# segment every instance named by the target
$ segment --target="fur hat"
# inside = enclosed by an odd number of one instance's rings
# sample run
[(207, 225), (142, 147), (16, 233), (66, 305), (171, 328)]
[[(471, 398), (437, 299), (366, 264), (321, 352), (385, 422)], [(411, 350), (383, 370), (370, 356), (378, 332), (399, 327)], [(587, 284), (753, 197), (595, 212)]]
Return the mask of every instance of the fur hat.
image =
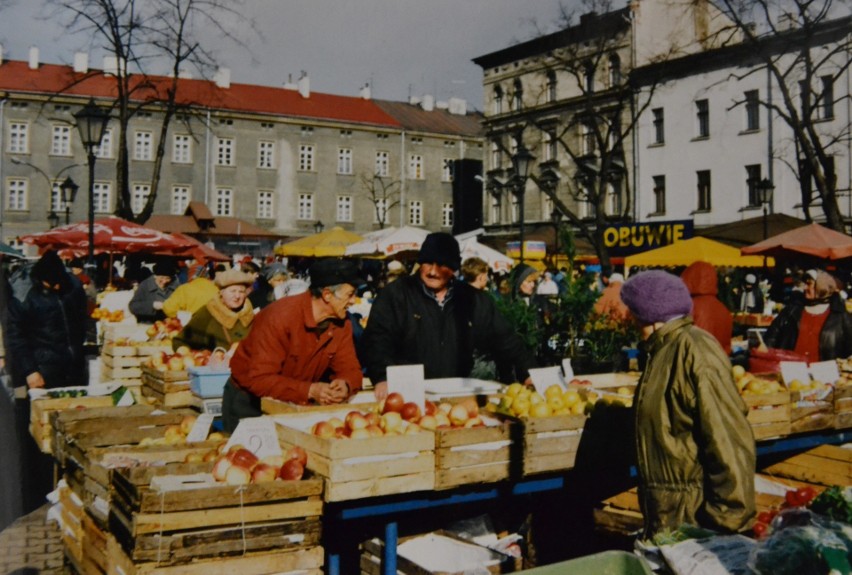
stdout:
[(363, 283), (363, 279), (359, 274), (357, 265), (353, 261), (340, 259), (327, 258), (315, 261), (309, 268), (310, 286), (319, 288), (343, 284), (348, 284), (357, 287)]
[(69, 284), (69, 276), (62, 261), (56, 252), (48, 249), (34, 265), (31, 271), (31, 276), (36, 280), (46, 282), (52, 286), (59, 284), (64, 290)]
[(444, 232), (435, 232), (429, 234), (425, 239), (420, 249), (417, 262), (421, 264), (428, 263), (433, 263), (444, 266), (456, 271), (460, 268), (461, 261), (460, 248), (458, 242), (455, 237), (448, 233)]
[(641, 325), (649, 325), (658, 322), (664, 322), (677, 317), (691, 314), (693, 305), (688, 288), (680, 278), (662, 270), (652, 270), (639, 273), (629, 279), (623, 284), (620, 294), (622, 300)]
[(216, 274), (215, 281), (216, 286), (222, 289), (234, 285), (242, 285), (249, 286), (253, 284), (254, 279), (250, 274), (243, 272), (237, 268), (233, 268), (220, 272)]

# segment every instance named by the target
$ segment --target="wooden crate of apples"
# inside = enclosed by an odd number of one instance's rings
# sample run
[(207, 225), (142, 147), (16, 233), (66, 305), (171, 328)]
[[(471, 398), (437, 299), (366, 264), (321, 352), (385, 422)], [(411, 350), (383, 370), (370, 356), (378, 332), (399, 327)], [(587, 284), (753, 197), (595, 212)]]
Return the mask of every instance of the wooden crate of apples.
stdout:
[(744, 367), (735, 364), (732, 368), (732, 374), (738, 390), (749, 409), (747, 418), (753, 430), (756, 440), (789, 435), (791, 431), (791, 393), (780, 380), (777, 373), (756, 375), (746, 371)]
[(835, 386), (834, 393), (835, 429), (842, 429), (852, 428), (852, 358), (838, 360), (838, 365), (840, 373), (840, 377)]
[(29, 431), (41, 451), (48, 454), (55, 453), (54, 436), (54, 430), (52, 422), (53, 414), (67, 410), (80, 410), (97, 407), (108, 407), (113, 405), (113, 401), (110, 395), (100, 396), (88, 396), (83, 388), (74, 388), (75, 393), (67, 395), (62, 394), (62, 389), (51, 390), (42, 397), (30, 401), (30, 418)]
[(384, 411), (383, 407), (361, 411), (354, 409), (345, 413), (339, 410), (274, 415), (279, 438), (284, 447), (301, 446), (308, 452), (307, 468), (325, 479), (324, 499), (330, 502), (433, 489), (435, 484), (435, 435), (414, 421), (422, 420), (420, 407), (414, 402), (404, 402), (400, 411)]
[(834, 382), (828, 383), (811, 378), (807, 381), (796, 379), (787, 382), (791, 397), (791, 432), (796, 433), (833, 428), (835, 424), (835, 389)]
[(151, 356), (149, 361), (142, 365), (143, 377), (143, 386), (142, 391), (145, 396), (151, 398), (156, 404), (168, 407), (193, 407), (198, 405), (198, 399), (191, 390), (189, 368), (206, 365), (213, 359), (220, 362), (224, 362), (226, 353), (222, 350), (217, 350), (213, 352), (206, 350), (192, 350), (187, 346), (180, 346), (172, 353), (161, 351)]

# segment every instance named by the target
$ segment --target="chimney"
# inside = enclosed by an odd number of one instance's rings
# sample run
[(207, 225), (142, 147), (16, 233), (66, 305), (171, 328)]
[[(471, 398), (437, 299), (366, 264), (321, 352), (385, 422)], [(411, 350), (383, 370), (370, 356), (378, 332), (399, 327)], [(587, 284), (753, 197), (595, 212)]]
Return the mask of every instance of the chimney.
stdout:
[(415, 106), (420, 104), (421, 100), (419, 97), (415, 96), (410, 96), (409, 99), (409, 104)]
[(434, 96), (430, 95), (424, 95), (421, 104), (421, 108), (426, 111), (430, 111), (430, 112), (434, 110)]
[(298, 81), (298, 90), (301, 96), (306, 99), (310, 97), (310, 82), (309, 77), (306, 71), (302, 71), (300, 77)]
[(466, 113), (466, 100), (461, 98), (451, 97), (448, 103), (448, 110), (451, 114), (464, 116)]
[(85, 52), (76, 52), (74, 55), (74, 60), (73, 69), (75, 73), (81, 73), (85, 74), (88, 70), (88, 54)]
[(39, 48), (35, 46), (31, 46), (29, 50), (29, 68), (36, 71), (39, 67)]
[[(105, 75), (117, 75), (119, 71), (119, 59), (115, 56), (105, 56), (103, 59), (103, 71)], [(121, 69), (125, 72), (127, 68), (126, 61), (121, 62)]]
[(217, 87), (221, 88), (226, 89), (230, 88), (231, 82), (231, 74), (229, 68), (219, 68), (214, 75), (214, 81)]
[(2, 65), (3, 61), (3, 47), (1, 43), (0, 45), (0, 65)]
[(367, 83), (361, 88), (359, 93), (361, 98), (365, 100), (370, 100), (371, 98), (371, 89), (369, 83)]

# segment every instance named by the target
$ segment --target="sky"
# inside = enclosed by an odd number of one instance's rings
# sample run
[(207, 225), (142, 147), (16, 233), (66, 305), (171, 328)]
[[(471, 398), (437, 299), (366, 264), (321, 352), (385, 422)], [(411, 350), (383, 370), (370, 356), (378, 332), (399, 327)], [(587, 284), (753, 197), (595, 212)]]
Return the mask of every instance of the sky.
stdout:
[[(561, 13), (559, 0), (244, 0), (244, 14), (255, 21), (256, 33), (244, 24), (238, 29), (247, 49), (225, 44), (213, 32), (201, 36), (202, 42), (215, 48), (219, 64), (231, 70), (231, 82), (277, 86), (297, 80), (303, 70), (309, 74), (311, 91), (357, 97), (361, 87), (370, 82), (373, 98), (406, 101), (412, 96), (432, 95), (442, 101), (454, 96), (468, 100), (468, 107), (482, 110), (482, 70), (472, 59), (555, 30)], [(67, 33), (58, 18), (45, 19), (40, 0), (12, 0), (10, 8), (0, 2), (0, 38), (4, 59), (27, 60), (30, 46), (38, 46), (41, 62), (72, 64), (74, 51), (89, 51), (91, 67), (101, 68), (103, 55), (87, 36)], [(560, 0), (567, 9), (579, 4), (579, 0)]]

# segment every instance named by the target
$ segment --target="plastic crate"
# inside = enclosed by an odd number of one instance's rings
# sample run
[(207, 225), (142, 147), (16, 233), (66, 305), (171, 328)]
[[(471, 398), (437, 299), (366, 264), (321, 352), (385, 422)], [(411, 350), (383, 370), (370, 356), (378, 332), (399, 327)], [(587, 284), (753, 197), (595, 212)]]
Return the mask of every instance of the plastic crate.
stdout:
[(193, 366), (188, 369), (190, 377), (190, 386), (193, 393), (202, 398), (215, 398), (222, 397), (223, 393), (224, 387), (230, 376), (231, 372), (229, 368), (202, 366)]
[(647, 562), (642, 558), (626, 551), (607, 551), (550, 565), (535, 568), (520, 572), (519, 575), (652, 575), (653, 573)]

